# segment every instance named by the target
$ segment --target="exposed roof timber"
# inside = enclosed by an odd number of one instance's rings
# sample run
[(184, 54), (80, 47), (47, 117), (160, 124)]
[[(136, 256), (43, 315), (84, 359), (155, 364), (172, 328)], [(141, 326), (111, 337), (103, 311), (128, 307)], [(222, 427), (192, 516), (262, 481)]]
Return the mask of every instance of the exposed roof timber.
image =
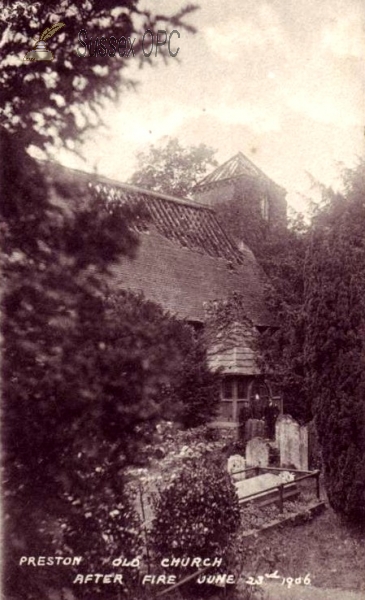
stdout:
[(111, 193), (116, 201), (132, 203), (136, 202), (141, 203), (146, 210), (148, 217), (140, 223), (145, 231), (151, 222), (160, 234), (183, 247), (199, 253), (204, 253), (212, 257), (225, 259), (232, 267), (247, 262), (250, 251), (242, 252), (228, 236), (217, 220), (214, 209), (198, 203), (148, 190), (96, 175), (73, 169), (69, 169), (52, 162), (43, 162), (45, 167), (53, 180), (66, 185), (72, 190), (74, 185), (81, 182), (86, 186), (93, 188), (98, 192)]
[(121, 202), (141, 202), (147, 213), (146, 227), (138, 228), (139, 240), (138, 252), (132, 261), (124, 255), (110, 268), (114, 286), (138, 293), (143, 292), (147, 298), (158, 303), (171, 313), (197, 323), (205, 320), (205, 303), (226, 299), (233, 291), (242, 295), (246, 314), (255, 325), (270, 325), (272, 318), (265, 305), (264, 292), (265, 276), (250, 250), (245, 247), (240, 251), (220, 225), (213, 209), (195, 202), (143, 189), (93, 174), (60, 166), (53, 162), (42, 162), (43, 168), (54, 194), (68, 204), (73, 201), (78, 202), (80, 192), (86, 203), (91, 187)]
[(193, 187), (193, 190), (197, 191), (201, 188), (219, 184), (219, 183), (244, 177), (252, 179), (259, 179), (266, 182), (282, 191), (285, 194), (286, 190), (272, 180), (248, 158), (241, 152), (239, 152), (202, 179), (198, 184)]
[(87, 183), (93, 181), (99, 184), (103, 184), (122, 189), (123, 190), (141, 194), (142, 193), (149, 196), (166, 200), (170, 202), (187, 205), (195, 208), (199, 207), (214, 212), (214, 209), (207, 206), (194, 200), (190, 200), (186, 198), (176, 197), (135, 186), (94, 173), (90, 173), (77, 169), (66, 167), (53, 161), (43, 160), (39, 160), (38, 162), (48, 167), (52, 167), (66, 171), (67, 173), (71, 172), (75, 174), (78, 178), (82, 179)]

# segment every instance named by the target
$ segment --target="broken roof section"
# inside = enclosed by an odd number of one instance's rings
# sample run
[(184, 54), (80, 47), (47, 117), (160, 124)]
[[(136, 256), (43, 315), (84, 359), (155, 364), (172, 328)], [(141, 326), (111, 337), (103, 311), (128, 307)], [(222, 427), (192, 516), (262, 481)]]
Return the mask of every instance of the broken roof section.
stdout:
[(212, 185), (221, 182), (242, 177), (246, 177), (259, 180), (274, 185), (278, 188), (283, 189), (283, 188), (274, 182), (240, 151), (237, 154), (221, 165), (217, 167), (214, 171), (203, 178), (193, 189), (196, 190), (199, 188)]
[(45, 163), (44, 169), (54, 193), (77, 202), (79, 194), (89, 194), (92, 188), (101, 194), (107, 194), (112, 200), (127, 203), (140, 203), (147, 215), (138, 226), (139, 245), (134, 259), (122, 255), (112, 269), (115, 287), (138, 293), (142, 292), (146, 298), (158, 303), (171, 313), (191, 321), (204, 323), (205, 318), (204, 303), (225, 299), (235, 291), (243, 296), (246, 315), (256, 325), (268, 325), (272, 320), (265, 307), (264, 294), (265, 275), (248, 247), (241, 250), (231, 241), (218, 222), (212, 209), (194, 202), (146, 190), (95, 175), (69, 169), (53, 163)]
[(162, 236), (163, 236), (184, 248), (216, 258), (223, 258), (230, 262), (237, 264), (243, 264), (244, 256), (237, 247), (228, 237), (220, 225), (213, 210), (195, 202), (150, 191), (130, 185), (100, 179), (95, 183), (90, 183), (99, 193), (112, 194), (114, 200), (118, 200), (124, 203), (138, 204), (142, 207), (142, 211), (146, 216), (140, 226), (141, 231), (147, 232), (152, 224)]

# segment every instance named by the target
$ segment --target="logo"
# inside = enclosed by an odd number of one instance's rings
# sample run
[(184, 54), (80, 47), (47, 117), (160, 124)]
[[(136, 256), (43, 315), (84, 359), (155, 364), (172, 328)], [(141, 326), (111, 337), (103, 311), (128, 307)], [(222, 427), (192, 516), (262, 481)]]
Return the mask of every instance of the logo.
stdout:
[(166, 30), (159, 30), (155, 34), (151, 29), (147, 29), (144, 33), (142, 39), (138, 41), (135, 49), (134, 45), (137, 39), (123, 36), (118, 40), (114, 35), (98, 37), (96, 39), (88, 38), (87, 30), (83, 29), (79, 32), (79, 41), (83, 49), (79, 47), (76, 51), (79, 57), (114, 57), (118, 55), (123, 58), (135, 57), (138, 50), (142, 49), (144, 57), (150, 58), (155, 46), (155, 52), (154, 56), (156, 57), (160, 47), (167, 44), (168, 50), (168, 54), (172, 57), (176, 57), (180, 49), (179, 46), (175, 52), (171, 47), (171, 38), (176, 34), (180, 39), (180, 32), (174, 29), (169, 36)]
[(52, 52), (47, 49), (46, 41), (50, 38), (66, 24), (62, 23), (57, 23), (52, 26), (44, 30), (39, 39), (36, 43), (31, 51), (27, 52), (23, 60), (29, 61), (46, 60), (50, 61), (54, 59)]

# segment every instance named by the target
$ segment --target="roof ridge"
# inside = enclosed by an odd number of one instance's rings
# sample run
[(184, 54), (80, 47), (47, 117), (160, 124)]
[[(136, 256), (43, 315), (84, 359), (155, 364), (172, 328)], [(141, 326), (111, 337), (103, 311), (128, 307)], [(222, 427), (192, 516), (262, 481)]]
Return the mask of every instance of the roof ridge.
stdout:
[(118, 187), (131, 192), (141, 193), (172, 202), (177, 204), (186, 205), (210, 212), (215, 212), (213, 208), (192, 199), (178, 197), (151, 190), (123, 182), (101, 175), (66, 166), (51, 160), (43, 160), (37, 159), (37, 162), (48, 164), (82, 175), (86, 178), (90, 178), (99, 182)]
[(212, 170), (209, 174), (204, 176), (202, 180), (195, 185), (192, 189), (197, 189), (195, 188), (202, 186), (200, 185), (204, 185), (204, 181), (208, 178), (215, 172), (220, 169), (221, 169), (230, 162), (231, 162), (233, 158), (234, 158), (240, 154), (243, 154), (239, 151), (237, 154), (230, 158), (220, 165), (219, 165)]
[(45, 168), (49, 167), (50, 175), (57, 179), (69, 178), (71, 185), (78, 183), (89, 185), (101, 193), (115, 192), (123, 200), (134, 200), (134, 196), (143, 203), (151, 214), (152, 220), (160, 234), (184, 247), (213, 257), (225, 259), (228, 263), (242, 264), (247, 258), (237, 245), (220, 224), (214, 208), (195, 202), (163, 194), (120, 182), (92, 173), (70, 168), (53, 161), (41, 161)]
[(236, 156), (240, 156), (241, 157), (245, 160), (251, 165), (253, 166), (255, 170), (261, 174), (264, 178), (273, 182), (274, 183), (268, 175), (263, 171), (250, 159), (240, 151), (239, 151)]

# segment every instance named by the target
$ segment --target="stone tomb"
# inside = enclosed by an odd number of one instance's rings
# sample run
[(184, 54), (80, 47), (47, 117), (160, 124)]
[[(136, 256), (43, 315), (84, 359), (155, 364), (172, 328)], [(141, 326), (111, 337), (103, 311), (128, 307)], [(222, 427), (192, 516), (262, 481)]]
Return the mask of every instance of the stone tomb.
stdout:
[[(269, 504), (278, 500), (279, 498), (279, 492), (277, 489), (271, 490), (273, 487), (283, 483), (283, 479), (278, 475), (267, 473), (241, 481), (235, 482), (235, 485), (240, 504), (251, 502), (263, 505)], [(298, 494), (298, 490), (295, 482), (283, 487), (283, 497), (286, 499), (296, 497)], [(247, 497), (255, 493), (259, 494), (253, 498)]]

